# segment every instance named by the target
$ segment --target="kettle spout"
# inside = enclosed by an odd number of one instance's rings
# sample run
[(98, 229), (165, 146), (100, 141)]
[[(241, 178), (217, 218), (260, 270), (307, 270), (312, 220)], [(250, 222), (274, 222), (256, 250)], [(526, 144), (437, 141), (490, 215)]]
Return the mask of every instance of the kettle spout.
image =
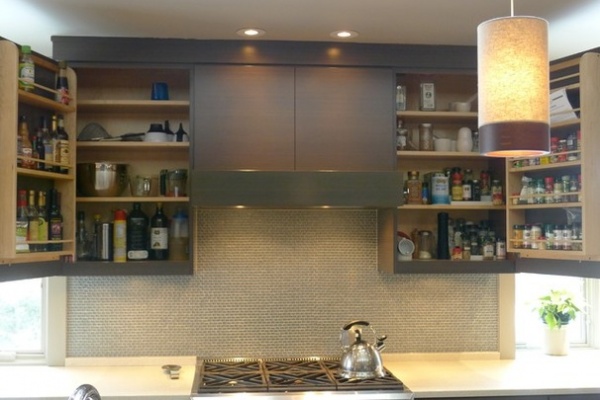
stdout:
[(382, 351), (385, 349), (385, 345), (384, 341), (388, 338), (386, 337), (388, 336), (384, 335), (376, 338), (376, 344), (375, 346), (377, 350), (381, 352)]

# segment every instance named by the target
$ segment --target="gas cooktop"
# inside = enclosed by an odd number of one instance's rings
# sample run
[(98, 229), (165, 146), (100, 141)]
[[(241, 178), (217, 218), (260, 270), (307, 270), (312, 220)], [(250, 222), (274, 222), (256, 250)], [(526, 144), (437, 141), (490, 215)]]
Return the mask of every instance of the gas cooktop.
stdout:
[(269, 400), (294, 400), (320, 398), (341, 398), (360, 400), (389, 400), (412, 399), (414, 394), (397, 378), (386, 369), (384, 377), (371, 379), (345, 379), (338, 374), (339, 358), (312, 358), (286, 359), (251, 359), (243, 358), (237, 359), (206, 360), (198, 359), (197, 367), (191, 397), (193, 399), (254, 397)]

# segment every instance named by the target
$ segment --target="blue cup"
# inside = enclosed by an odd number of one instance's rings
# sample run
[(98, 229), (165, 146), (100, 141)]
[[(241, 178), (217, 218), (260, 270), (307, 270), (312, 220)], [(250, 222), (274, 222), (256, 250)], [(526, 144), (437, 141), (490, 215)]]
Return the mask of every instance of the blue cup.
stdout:
[(164, 82), (154, 82), (152, 85), (151, 99), (154, 100), (168, 100), (169, 98), (168, 88), (168, 84)]

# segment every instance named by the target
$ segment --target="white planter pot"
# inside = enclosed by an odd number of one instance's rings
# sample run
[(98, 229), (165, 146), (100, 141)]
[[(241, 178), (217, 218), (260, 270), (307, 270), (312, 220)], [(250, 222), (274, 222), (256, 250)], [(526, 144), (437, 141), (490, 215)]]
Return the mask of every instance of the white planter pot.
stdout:
[(568, 327), (567, 325), (563, 325), (560, 329), (550, 329), (546, 326), (544, 326), (544, 350), (545, 354), (558, 356), (562, 356), (567, 355), (569, 350)]

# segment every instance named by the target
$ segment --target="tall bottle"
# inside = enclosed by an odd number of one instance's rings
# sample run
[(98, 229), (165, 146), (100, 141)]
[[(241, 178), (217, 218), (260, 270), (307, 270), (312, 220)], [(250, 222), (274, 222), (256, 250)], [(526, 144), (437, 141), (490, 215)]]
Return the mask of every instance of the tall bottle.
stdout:
[[(55, 163), (60, 163), (60, 157), (61, 159), (60, 150), (60, 144), (58, 136), (58, 119), (56, 115), (52, 115), (51, 120), (50, 138), (50, 142), (52, 147), (52, 151), (53, 159), (51, 160)], [(51, 165), (51, 167), (46, 169), (55, 172), (60, 172), (60, 165)]]
[(116, 210), (114, 215), (113, 234), (113, 262), (127, 262), (127, 218), (125, 210)]
[[(35, 242), (39, 241), (39, 220), (38, 211), (36, 205), (36, 190), (29, 190), (29, 195), (27, 211), (28, 221), (28, 240), (31, 242)], [(31, 252), (35, 252), (39, 251), (38, 243), (30, 243), (29, 247)]]
[[(63, 240), (63, 218), (61, 212), (60, 205), (59, 192), (55, 189), (50, 189), (50, 196), (49, 219), (49, 242)], [(52, 243), (48, 245), (48, 250), (53, 251), (60, 251), (64, 248), (62, 243)]]
[(16, 225), (16, 253), (26, 253), (30, 252), (29, 245), (27, 242), (28, 238), (28, 224), (29, 222), (27, 206), (27, 190), (18, 190), (17, 204)]
[(31, 47), (27, 45), (21, 45), (21, 55), (19, 63), (19, 77), (18, 81), (20, 89), (30, 92), (34, 91), (35, 75), (35, 66), (32, 58), (31, 51)]
[(162, 203), (157, 203), (156, 211), (151, 220), (150, 227), (150, 258), (154, 260), (168, 260), (168, 246), (169, 238), (167, 217), (163, 214)]
[(56, 93), (56, 101), (63, 104), (68, 105), (70, 101), (69, 94), (69, 88), (67, 74), (67, 65), (66, 61), (59, 61), (58, 65), (59, 67), (59, 71), (56, 80), (56, 87), (55, 85)]
[(63, 116), (57, 116), (57, 133), (56, 137), (57, 141), (56, 149), (57, 153), (55, 156), (55, 161), (61, 164), (58, 169), (58, 172), (65, 174), (69, 173), (68, 172), (68, 166), (70, 162), (69, 140), (69, 136), (64, 127), (64, 120)]
[[(22, 157), (33, 158), (33, 147), (29, 137), (29, 129), (26, 116), (22, 114), (19, 118), (19, 127), (17, 141), (17, 155)], [(19, 167), (33, 169), (35, 166), (35, 162), (31, 160), (21, 160), (17, 160), (17, 164)]]
[(179, 208), (172, 218), (170, 226), (169, 239), (169, 260), (178, 261), (184, 261), (189, 259), (189, 228), (188, 215), (183, 209)]
[[(46, 117), (42, 116), (40, 119), (40, 123), (37, 134), (38, 140), (39, 141), (41, 140), (41, 146), (38, 142), (38, 152), (40, 153), (40, 157), (45, 161), (54, 162), (54, 153), (53, 151), (54, 147), (48, 126)], [(39, 169), (48, 171), (52, 171), (53, 167), (52, 164), (44, 163), (39, 163)]]
[[(38, 201), (37, 205), (38, 213), (38, 240), (41, 242), (47, 242), (49, 237), (49, 227), (48, 220), (49, 222), (48, 211), (49, 211), (46, 206), (46, 191), (39, 191), (38, 196)], [(48, 251), (48, 243), (40, 243), (38, 246), (38, 251)]]
[(77, 260), (89, 260), (91, 257), (85, 218), (85, 212), (80, 210), (77, 214), (77, 225), (76, 248), (76, 254)]
[(133, 209), (129, 214), (127, 220), (127, 259), (133, 261), (146, 260), (149, 256), (148, 248), (149, 240), (148, 230), (149, 226), (149, 220), (146, 214), (141, 209), (141, 203), (135, 202), (133, 205)]

